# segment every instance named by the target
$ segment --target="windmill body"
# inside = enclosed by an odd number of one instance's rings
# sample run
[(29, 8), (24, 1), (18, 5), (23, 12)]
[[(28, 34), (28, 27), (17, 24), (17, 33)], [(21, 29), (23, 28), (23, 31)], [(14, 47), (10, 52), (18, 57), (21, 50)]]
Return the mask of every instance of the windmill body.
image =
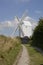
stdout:
[[(24, 36), (26, 36), (30, 37), (32, 34), (32, 25), (30, 21), (25, 21), (24, 19), (23, 23), (25, 24), (22, 24), (22, 30), (24, 34)], [(21, 37), (23, 37), (22, 33), (21, 32)]]

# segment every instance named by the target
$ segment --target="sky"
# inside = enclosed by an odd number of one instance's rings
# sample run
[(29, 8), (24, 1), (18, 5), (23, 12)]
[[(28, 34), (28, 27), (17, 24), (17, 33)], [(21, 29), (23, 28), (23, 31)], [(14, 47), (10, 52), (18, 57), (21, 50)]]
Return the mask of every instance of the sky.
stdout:
[(28, 13), (27, 12), (28, 16), (29, 16), (35, 19), (36, 20), (37, 20), (41, 17), (43, 17), (43, 0), (0, 0), (0, 22), (3, 21), (8, 20), (12, 20), (14, 17), (15, 16), (21, 17), (26, 10)]
[[(12, 25), (13, 26), (11, 22), (15, 23), (12, 21), (14, 21), (14, 17), (17, 16), (20, 18), (20, 16), (21, 18), (25, 11), (26, 13), (26, 15), (37, 22), (41, 16), (42, 18), (43, 16), (43, 0), (0, 0), (0, 30), (0, 34), (6, 34), (11, 35), (13, 30), (14, 30), (14, 26), (12, 29)], [(11, 28), (7, 27), (3, 27), (5, 28), (1, 27), (1, 26), (5, 25), (7, 26), (8, 24), (10, 27)], [(16, 26), (15, 24), (17, 23), (13, 24)], [(2, 22), (2, 25), (1, 24)]]

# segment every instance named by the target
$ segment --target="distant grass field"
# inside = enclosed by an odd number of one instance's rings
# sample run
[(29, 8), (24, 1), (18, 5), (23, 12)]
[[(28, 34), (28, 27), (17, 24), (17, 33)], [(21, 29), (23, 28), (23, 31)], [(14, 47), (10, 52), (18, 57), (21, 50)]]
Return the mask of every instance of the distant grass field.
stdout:
[(43, 54), (42, 54), (34, 49), (30, 44), (26, 44), (27, 49), (30, 57), (30, 65), (43, 65)]
[(12, 39), (12, 38), (1, 35), (0, 36), (0, 65), (12, 65), (14, 61), (15, 61), (17, 56), (21, 49), (22, 48), (20, 39), (16, 38)]

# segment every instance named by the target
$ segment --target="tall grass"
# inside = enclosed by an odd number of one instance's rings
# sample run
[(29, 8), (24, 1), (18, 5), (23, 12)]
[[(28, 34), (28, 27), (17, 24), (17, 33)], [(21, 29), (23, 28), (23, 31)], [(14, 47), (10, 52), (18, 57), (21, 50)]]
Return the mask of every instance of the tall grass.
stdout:
[(20, 43), (21, 43), (20, 39), (16, 38), (13, 39), (2, 35), (0, 37), (0, 65), (12, 65), (14, 61), (15, 61), (18, 54), (21, 48), (22, 48)]

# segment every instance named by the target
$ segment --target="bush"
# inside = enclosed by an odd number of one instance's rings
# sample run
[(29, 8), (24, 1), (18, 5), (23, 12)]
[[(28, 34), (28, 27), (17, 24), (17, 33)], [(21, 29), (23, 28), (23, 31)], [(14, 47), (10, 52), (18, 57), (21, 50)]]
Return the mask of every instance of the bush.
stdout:
[(33, 42), (33, 45), (38, 47), (42, 49), (43, 51), (43, 19), (40, 19), (39, 22), (38, 26), (35, 28), (32, 38)]

